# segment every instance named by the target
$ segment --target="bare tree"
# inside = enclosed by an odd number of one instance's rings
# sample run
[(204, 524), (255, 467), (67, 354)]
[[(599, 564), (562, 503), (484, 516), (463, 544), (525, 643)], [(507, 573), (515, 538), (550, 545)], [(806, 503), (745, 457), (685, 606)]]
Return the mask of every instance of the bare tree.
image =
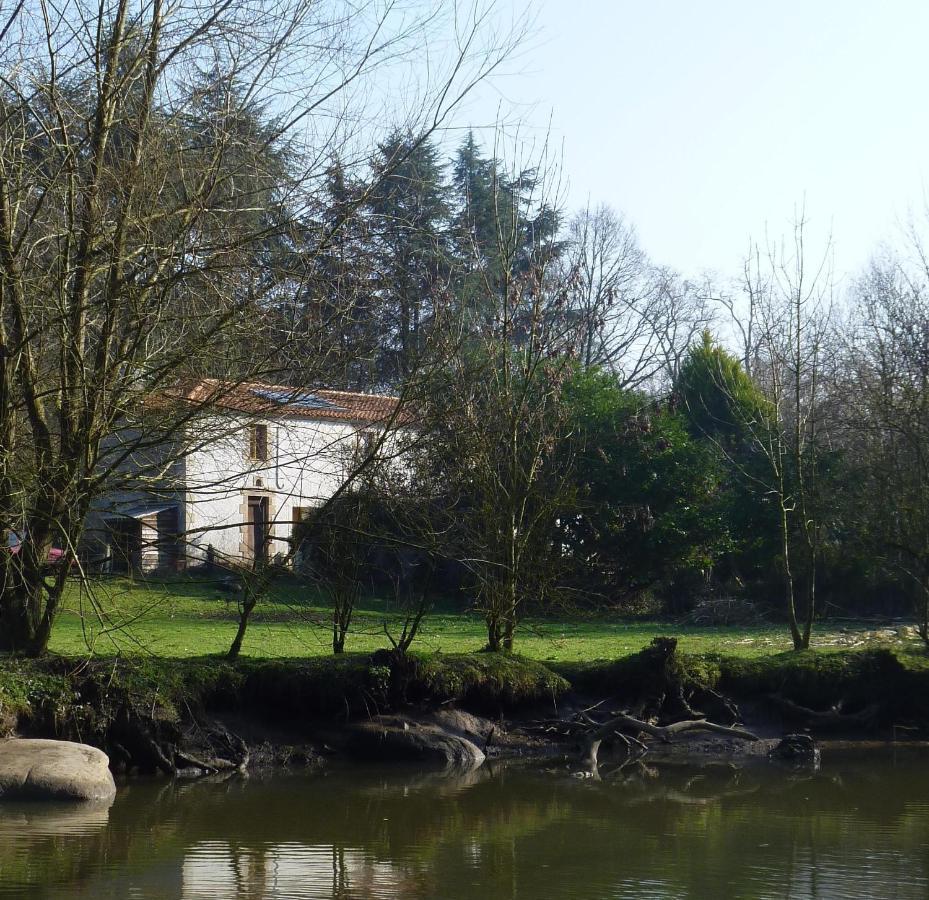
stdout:
[[(566, 314), (568, 298), (557, 264), (558, 246), (552, 231), (525, 245), (526, 223), (534, 220), (522, 203), (498, 203), (497, 229), (500, 260), (492, 269), (482, 260), (476, 260), (475, 269), (486, 277), (479, 304), (484, 316), (478, 328), (468, 328), (449, 363), (437, 373), (427, 407), (426, 422), (431, 441), (431, 470), (425, 475), (441, 482), (454, 514), (458, 555), (474, 576), (476, 590), (475, 605), (487, 624), (488, 650), (513, 650), (517, 627), (529, 599), (542, 602), (551, 584), (552, 529), (569, 487), (564, 455), (556, 452), (565, 421), (562, 388), (576, 364), (578, 329), (574, 318)], [(543, 208), (550, 181), (535, 179), (531, 202)]]
[(580, 333), (578, 353), (585, 368), (596, 365), (615, 373), (622, 387), (631, 388), (673, 380), (682, 355), (693, 339), (712, 320), (712, 311), (707, 299), (692, 283), (682, 279), (670, 269), (653, 265), (639, 245), (635, 230), (622, 215), (604, 205), (593, 210), (587, 208), (572, 219), (568, 229), (567, 252), (562, 263), (568, 295), (569, 314), (576, 319)]
[(813, 267), (809, 261), (805, 218), (799, 216), (789, 241), (769, 247), (763, 263), (761, 254), (754, 254), (755, 263), (766, 267), (766, 277), (746, 265), (746, 290), (751, 296), (757, 339), (753, 375), (771, 405), (763, 423), (752, 423), (756, 443), (766, 459), (768, 475), (764, 489), (777, 506), (780, 531), (786, 614), (794, 647), (798, 650), (809, 647), (816, 610), (817, 565), (823, 534), (823, 510), (819, 491), (820, 449), (828, 437), (824, 431), (823, 401), (832, 301), (832, 287), (828, 249)]
[[(69, 0), (56, 6), (40, 0), (30, 7), (18, 3), (0, 22), (0, 524), (20, 537), (19, 552), (4, 554), (0, 600), (0, 647), (37, 653), (46, 648), (89, 505), (132, 463), (140, 484), (151, 485), (185, 452), (189, 424), (205, 404), (153, 402), (187, 378), (216, 375), (229, 385), (273, 373), (292, 334), (280, 329), (280, 310), (297, 295), (307, 262), (284, 253), (334, 151), (355, 146), (372, 110), (362, 106), (379, 66), (394, 66), (422, 47), (436, 19), (430, 10), (417, 17), (397, 1), (321, 4), (312, 0), (220, 0), (182, 3)], [(485, 43), (486, 11), (464, 10), (437, 77), (405, 95), (404, 113), (424, 136), (440, 126), (462, 96), (506, 56), (513, 34)], [(317, 357), (289, 377), (306, 382), (326, 370)], [(63, 548), (63, 563), (50, 573), (46, 563), (53, 543)], [(317, 242), (321, 248), (341, 224), (337, 220)]]
[(913, 596), (919, 634), (929, 646), (929, 265), (920, 240), (914, 235), (915, 254), (909, 259), (890, 254), (875, 259), (853, 287), (854, 304), (847, 333), (847, 366), (843, 388), (845, 419), (843, 442), (860, 478), (856, 522), (870, 549), (890, 572), (899, 577)]
[(759, 352), (759, 328), (758, 324), (759, 308), (763, 300), (770, 292), (770, 273), (762, 258), (762, 247), (753, 241), (744, 259), (740, 278), (736, 280), (733, 291), (707, 286), (706, 295), (725, 310), (725, 324), (731, 327), (731, 339), (738, 349), (738, 356), (745, 371), (750, 375)]

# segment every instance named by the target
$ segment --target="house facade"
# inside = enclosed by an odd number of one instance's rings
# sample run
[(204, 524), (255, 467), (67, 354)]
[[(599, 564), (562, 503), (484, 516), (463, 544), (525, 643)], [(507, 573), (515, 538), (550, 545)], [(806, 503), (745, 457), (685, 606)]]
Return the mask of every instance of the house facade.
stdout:
[(226, 559), (241, 562), (287, 554), (295, 524), (333, 495), (373, 445), (387, 446), (399, 425), (398, 400), (388, 396), (326, 390), (309, 391), (260, 383), (246, 383), (224, 390), (216, 381), (203, 381), (189, 391), (189, 400), (204, 410), (188, 424), (183, 440), (171, 443), (182, 451), (165, 450), (163, 473), (149, 488), (116, 490), (96, 504), (87, 522), (86, 557), (90, 567), (105, 571), (177, 571), (189, 566)]

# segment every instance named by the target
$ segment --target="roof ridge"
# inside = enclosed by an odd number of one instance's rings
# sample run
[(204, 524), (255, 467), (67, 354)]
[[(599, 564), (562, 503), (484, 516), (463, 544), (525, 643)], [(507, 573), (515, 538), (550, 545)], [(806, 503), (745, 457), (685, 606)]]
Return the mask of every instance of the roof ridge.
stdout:
[[(342, 396), (372, 398), (391, 400), (396, 401), (400, 399), (392, 394), (372, 393), (361, 391), (349, 391), (325, 387), (297, 386), (274, 383), (263, 381), (241, 381), (237, 386), (246, 389), (252, 389), (257, 387), (295, 393), (301, 392), (310, 393), (324, 393)], [(217, 379), (203, 379), (203, 381), (213, 381), (217, 383), (222, 383)]]
[[(208, 377), (199, 379), (183, 393), (184, 399), (196, 403), (211, 404), (220, 409), (256, 414), (268, 414), (290, 418), (371, 422), (384, 421), (397, 414), (397, 424), (406, 424), (410, 417), (400, 409), (402, 402), (399, 397), (383, 394), (373, 394), (324, 388), (308, 388), (272, 384), (262, 381), (229, 381)], [(318, 404), (307, 403), (312, 398), (318, 399)]]
[(383, 399), (399, 401), (400, 398), (394, 395), (377, 393), (372, 393), (361, 391), (350, 391), (328, 388), (319, 388), (315, 391), (319, 393), (324, 393), (342, 396), (348, 396), (370, 398)]

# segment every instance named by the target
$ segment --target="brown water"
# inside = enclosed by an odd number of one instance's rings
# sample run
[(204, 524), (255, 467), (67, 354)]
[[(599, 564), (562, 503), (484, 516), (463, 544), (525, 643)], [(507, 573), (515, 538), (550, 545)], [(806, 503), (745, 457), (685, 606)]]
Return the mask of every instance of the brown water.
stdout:
[(123, 786), (110, 810), (0, 805), (0, 897), (5, 898), (287, 898), (507, 898), (915, 898), (929, 898), (929, 753), (894, 756), (888, 751), (851, 758), (827, 753), (819, 774), (797, 774), (765, 764), (737, 771), (724, 766), (629, 769), (600, 781), (575, 778), (566, 768), (487, 767), (465, 777), (355, 768), (317, 773), (207, 782), (134, 781)]

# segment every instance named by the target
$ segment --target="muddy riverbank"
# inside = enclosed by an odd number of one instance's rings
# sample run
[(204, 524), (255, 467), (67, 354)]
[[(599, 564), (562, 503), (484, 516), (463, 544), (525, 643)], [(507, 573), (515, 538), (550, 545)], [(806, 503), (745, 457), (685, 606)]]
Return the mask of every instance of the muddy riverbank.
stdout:
[[(75, 740), (104, 749), (117, 772), (175, 775), (282, 766), (319, 766), (334, 758), (411, 761), (434, 765), (474, 766), (488, 758), (561, 756), (583, 758), (596, 732), (618, 715), (633, 719), (600, 735), (605, 754), (698, 754), (708, 758), (766, 753), (784, 733), (807, 734), (821, 740), (917, 741), (929, 737), (929, 668), (905, 666), (887, 649), (823, 654), (789, 654), (753, 659), (684, 656), (665, 638), (651, 647), (622, 659), (551, 668), (521, 657), (484, 654), (397, 658), (385, 653), (304, 660), (134, 659), (0, 658), (0, 730), (2, 734)], [(759, 737), (762, 744), (725, 734), (663, 734), (663, 726), (698, 719)], [(640, 733), (634, 722), (648, 724), (655, 733)]]

